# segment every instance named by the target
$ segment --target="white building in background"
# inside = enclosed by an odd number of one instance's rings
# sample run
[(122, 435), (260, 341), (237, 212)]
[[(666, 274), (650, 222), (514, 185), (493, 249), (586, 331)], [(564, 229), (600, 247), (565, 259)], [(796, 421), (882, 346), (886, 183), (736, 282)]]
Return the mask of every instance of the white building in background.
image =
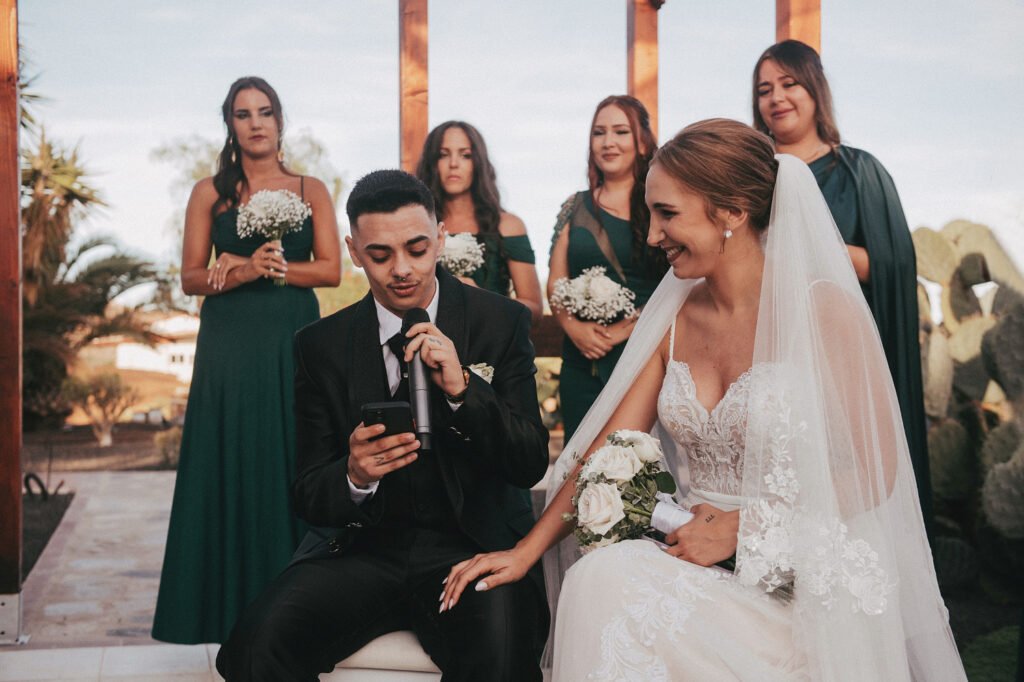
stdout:
[(180, 381), (187, 384), (191, 382), (199, 323), (198, 317), (184, 314), (178, 314), (155, 321), (150, 327), (151, 331), (166, 339), (152, 347), (127, 340), (116, 345), (115, 365), (116, 369), (148, 371), (174, 375)]

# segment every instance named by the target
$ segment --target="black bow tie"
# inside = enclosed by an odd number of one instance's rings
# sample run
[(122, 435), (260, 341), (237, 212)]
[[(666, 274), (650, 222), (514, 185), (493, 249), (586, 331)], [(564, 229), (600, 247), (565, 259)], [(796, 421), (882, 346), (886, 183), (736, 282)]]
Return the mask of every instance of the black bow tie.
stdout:
[(400, 331), (388, 339), (386, 343), (392, 352), (398, 360), (400, 366), (404, 375), (405, 372), (405, 366), (406, 364), (404, 360), (405, 350), (405, 345), (408, 340), (406, 336)]

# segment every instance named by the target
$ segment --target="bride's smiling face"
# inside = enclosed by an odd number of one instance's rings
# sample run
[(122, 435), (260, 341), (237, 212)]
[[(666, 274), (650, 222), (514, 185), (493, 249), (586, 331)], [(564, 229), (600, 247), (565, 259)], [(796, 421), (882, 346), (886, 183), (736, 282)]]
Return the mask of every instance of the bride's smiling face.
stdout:
[(681, 279), (704, 277), (711, 273), (718, 262), (724, 237), (725, 225), (718, 225), (709, 218), (704, 197), (686, 187), (674, 178), (659, 164), (655, 163), (650, 168), (646, 181), (646, 201), (651, 214), (650, 226), (647, 242), (650, 246), (663, 249), (675, 276)]

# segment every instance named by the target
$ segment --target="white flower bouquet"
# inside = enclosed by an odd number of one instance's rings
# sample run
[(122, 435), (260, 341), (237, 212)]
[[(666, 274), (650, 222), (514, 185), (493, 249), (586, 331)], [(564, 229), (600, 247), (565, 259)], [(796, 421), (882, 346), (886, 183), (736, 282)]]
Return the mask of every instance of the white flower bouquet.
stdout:
[(573, 498), (574, 514), (564, 514), (563, 520), (576, 523), (574, 534), (584, 552), (623, 540), (639, 538), (653, 530), (668, 534), (694, 517), (670, 499), (676, 488), (675, 480), (661, 466), (662, 453), (659, 441), (647, 433), (619, 429), (608, 437), (608, 443), (594, 452), (582, 467), (577, 479), (576, 493)]
[(470, 277), (483, 265), (485, 248), (471, 233), (456, 233), (447, 235), (444, 248), (439, 257), (441, 265), (452, 274), (458, 277)]
[(635, 293), (606, 276), (606, 267), (596, 266), (584, 270), (580, 275), (572, 279), (560, 278), (555, 282), (553, 294), (550, 301), (552, 306), (570, 313), (580, 320), (610, 324), (618, 319), (633, 317), (637, 312), (634, 305)]
[[(303, 202), (299, 196), (288, 190), (261, 190), (252, 195), (249, 202), (239, 207), (236, 226), (238, 236), (244, 238), (256, 235), (265, 237), (269, 241), (280, 241), (286, 233), (299, 230), (306, 218), (310, 217), (312, 212), (310, 206)], [(275, 284), (282, 286), (286, 285), (284, 279), (274, 279)]]

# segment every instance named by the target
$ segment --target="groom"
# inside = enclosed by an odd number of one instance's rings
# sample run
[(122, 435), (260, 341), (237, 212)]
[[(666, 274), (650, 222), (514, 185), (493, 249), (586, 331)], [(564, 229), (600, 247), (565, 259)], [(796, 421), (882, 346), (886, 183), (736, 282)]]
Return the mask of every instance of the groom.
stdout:
[[(371, 293), (357, 303), (296, 333), (296, 380), (297, 476), (291, 490), (298, 515), (321, 530), (309, 533), (291, 565), (245, 611), (218, 655), (217, 668), (227, 680), (312, 680), (380, 634), (410, 628), (448, 680), (541, 680), (539, 661), (549, 622), (541, 577), (471, 594), (449, 611), (438, 600), (451, 565), (479, 553), (511, 548), (534, 523), (527, 492), (545, 473), (548, 461), (547, 435), (538, 415), (528, 309), (512, 300), (461, 283), (436, 265), (446, 235), (436, 219), (432, 193), (422, 182), (399, 170), (371, 172), (356, 184), (346, 206), (352, 234), (346, 240), (353, 262), (365, 270)], [(413, 433), (377, 438), (385, 427), (362, 425), (362, 404), (410, 398), (404, 363), (419, 351), (429, 374), (433, 450), (421, 451)], [(431, 321), (412, 326), (405, 350), (400, 344), (403, 313), (414, 308), (425, 309)], [(483, 363), (494, 370), (487, 380), (466, 368)]]

